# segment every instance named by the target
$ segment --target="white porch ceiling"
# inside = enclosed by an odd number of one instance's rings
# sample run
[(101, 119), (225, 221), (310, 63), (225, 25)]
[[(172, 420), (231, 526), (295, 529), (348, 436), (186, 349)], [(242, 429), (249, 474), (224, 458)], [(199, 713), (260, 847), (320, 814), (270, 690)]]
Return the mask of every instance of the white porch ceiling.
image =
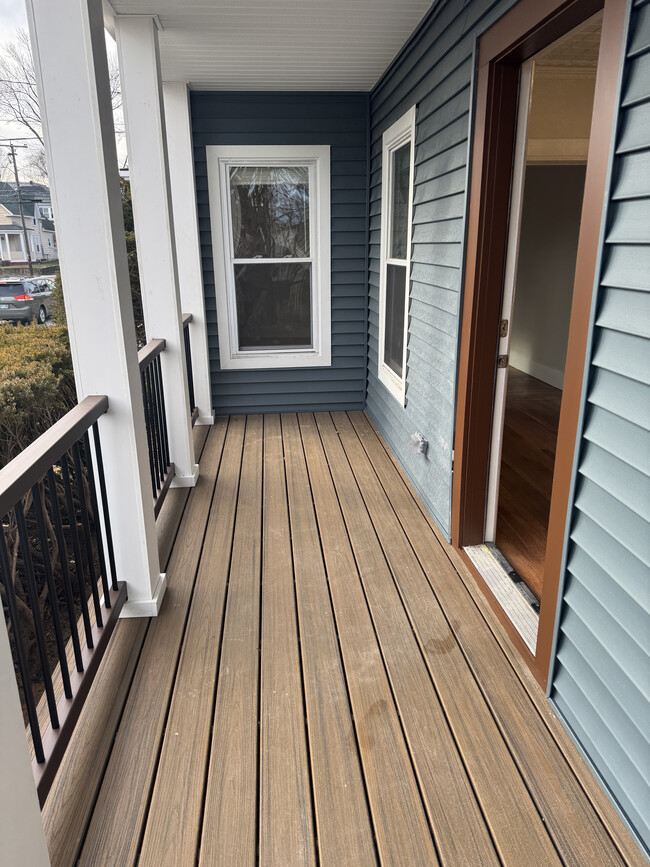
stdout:
[(188, 82), (195, 89), (236, 90), (349, 90), (366, 91), (371, 89), (432, 4), (432, 0), (187, 0), (111, 0), (111, 5), (117, 14), (157, 15), (161, 24), (160, 43), (163, 80)]

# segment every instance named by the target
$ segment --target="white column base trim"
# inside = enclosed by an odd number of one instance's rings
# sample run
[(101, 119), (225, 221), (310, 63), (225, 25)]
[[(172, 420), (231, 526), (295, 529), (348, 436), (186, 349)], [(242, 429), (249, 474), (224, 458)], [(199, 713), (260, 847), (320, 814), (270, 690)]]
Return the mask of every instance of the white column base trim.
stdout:
[(170, 487), (173, 488), (180, 488), (193, 487), (196, 485), (200, 472), (198, 464), (194, 464), (192, 475), (180, 475), (176, 474), (172, 480)]
[(124, 605), (120, 614), (120, 618), (128, 618), (153, 617), (158, 615), (166, 589), (166, 573), (161, 573), (158, 582), (151, 599), (146, 599), (133, 601), (127, 600)]
[(202, 416), (200, 415), (196, 417), (195, 425), (213, 425), (215, 417), (214, 410), (210, 415)]

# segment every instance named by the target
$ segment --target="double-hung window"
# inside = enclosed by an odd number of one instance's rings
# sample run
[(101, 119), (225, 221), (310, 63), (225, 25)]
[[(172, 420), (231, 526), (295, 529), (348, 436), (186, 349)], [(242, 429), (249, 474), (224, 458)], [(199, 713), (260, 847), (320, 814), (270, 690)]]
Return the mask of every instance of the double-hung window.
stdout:
[(329, 147), (259, 146), (224, 147), (210, 146), (207, 152), (221, 369), (324, 366), (331, 364), (330, 260), (330, 170)]
[(404, 406), (405, 392), (411, 234), (411, 222), (414, 158), (415, 106), (384, 133), (382, 143), (381, 269), (380, 278), (379, 355), (378, 374), (380, 380), (400, 403)]

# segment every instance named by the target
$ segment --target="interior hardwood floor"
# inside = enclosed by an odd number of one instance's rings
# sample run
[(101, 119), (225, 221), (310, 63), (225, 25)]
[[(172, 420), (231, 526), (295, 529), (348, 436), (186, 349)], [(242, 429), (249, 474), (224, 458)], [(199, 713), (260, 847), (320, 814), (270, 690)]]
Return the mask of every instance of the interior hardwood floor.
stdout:
[(496, 536), (496, 545), (538, 600), (541, 599), (551, 494), (562, 391), (510, 366), (508, 374)]
[(121, 621), (43, 812), (52, 865), (209, 865), (359, 867), (363, 865), (523, 865), (618, 865), (643, 863), (639, 852), (453, 550), (443, 540), (365, 415), (361, 412), (219, 418), (204, 446), (198, 483), (186, 499), (167, 565), (168, 591), (159, 617), (148, 621)]

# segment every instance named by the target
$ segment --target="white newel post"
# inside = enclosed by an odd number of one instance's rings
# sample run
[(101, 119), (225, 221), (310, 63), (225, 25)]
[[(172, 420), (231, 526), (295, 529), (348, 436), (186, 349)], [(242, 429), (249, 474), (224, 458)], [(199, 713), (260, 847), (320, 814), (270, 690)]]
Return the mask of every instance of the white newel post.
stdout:
[(143, 407), (128, 270), (101, 0), (26, 0), (27, 9), (57, 227), (68, 327), (79, 400), (90, 394), (107, 394), (110, 410), (99, 422), (118, 579), (128, 582), (128, 601), (123, 610), (124, 617), (157, 615), (165, 589), (165, 576), (160, 573)]
[(189, 94), (186, 83), (164, 82), (163, 91), (173, 215), (181, 304), (183, 313), (192, 313), (194, 319), (189, 323), (195, 400), (198, 411), (197, 424), (212, 424), (214, 420), (212, 405), (210, 374), (197, 209)]
[(0, 864), (16, 867), (49, 867), (50, 864), (28, 749), (19, 696), (4, 616), (0, 616), (0, 805)]
[(171, 459), (174, 463), (176, 473), (172, 486), (194, 486), (199, 466), (195, 463), (189, 403), (182, 322), (182, 312), (180, 302), (174, 235), (158, 46), (157, 26), (152, 16), (115, 16), (116, 31), (128, 152), (137, 251), (147, 339), (164, 338), (168, 344), (161, 357)]

